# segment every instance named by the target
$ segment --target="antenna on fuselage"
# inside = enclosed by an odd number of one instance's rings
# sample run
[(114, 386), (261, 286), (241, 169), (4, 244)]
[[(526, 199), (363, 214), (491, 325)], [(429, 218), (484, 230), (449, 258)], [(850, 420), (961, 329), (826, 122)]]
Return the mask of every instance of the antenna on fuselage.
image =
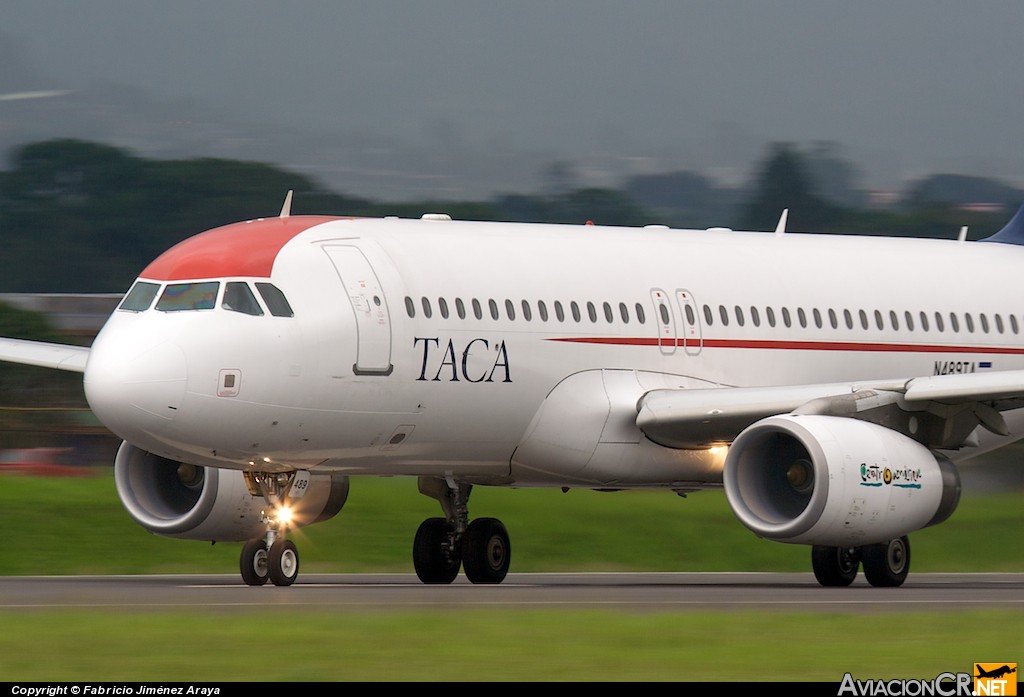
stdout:
[(959, 242), (963, 242), (967, 239), (968, 226), (962, 226), (959, 233), (958, 240)]
[(777, 235), (781, 235), (785, 233), (785, 231), (788, 215), (788, 209), (784, 209), (781, 215), (778, 223), (774, 232)]
[(292, 202), (293, 190), (289, 190), (287, 194), (283, 205), (279, 217), (286, 218), (290, 216), (291, 204)]

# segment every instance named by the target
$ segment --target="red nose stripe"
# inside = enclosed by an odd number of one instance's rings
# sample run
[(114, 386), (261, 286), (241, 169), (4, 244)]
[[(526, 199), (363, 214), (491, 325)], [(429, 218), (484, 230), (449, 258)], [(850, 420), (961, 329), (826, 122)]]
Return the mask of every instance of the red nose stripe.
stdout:
[(269, 278), (277, 255), (285, 244), (306, 229), (338, 218), (315, 216), (295, 216), (283, 218), (268, 218), (233, 224), (213, 229), (182, 241), (158, 257), (139, 275), (143, 278), (164, 281), (231, 277), (236, 276)]

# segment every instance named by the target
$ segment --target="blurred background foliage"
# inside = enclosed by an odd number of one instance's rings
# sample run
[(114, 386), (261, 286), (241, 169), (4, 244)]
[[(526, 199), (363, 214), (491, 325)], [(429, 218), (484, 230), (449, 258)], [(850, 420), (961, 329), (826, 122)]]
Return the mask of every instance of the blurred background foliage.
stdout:
[(995, 180), (951, 174), (932, 175), (912, 183), (903, 192), (871, 192), (860, 189), (856, 165), (845, 160), (838, 145), (773, 143), (746, 182), (728, 186), (700, 173), (681, 171), (631, 177), (615, 189), (578, 186), (571, 163), (553, 163), (546, 172), (546, 191), (537, 194), (507, 193), (484, 200), (375, 201), (331, 191), (309, 177), (266, 164), (221, 159), (151, 160), (105, 144), (67, 139), (31, 143), (13, 152), (8, 170), (0, 172), (0, 292), (123, 292), (146, 264), (168, 247), (203, 230), (246, 219), (278, 215), (286, 191), (294, 190), (293, 214), (418, 217), (426, 212), (444, 212), (461, 219), (638, 226), (660, 224), (685, 228), (725, 227), (772, 231), (783, 209), (789, 209), (789, 231), (955, 238), (963, 225), (969, 226), (971, 240), (996, 232), (1024, 200), (1024, 191)]

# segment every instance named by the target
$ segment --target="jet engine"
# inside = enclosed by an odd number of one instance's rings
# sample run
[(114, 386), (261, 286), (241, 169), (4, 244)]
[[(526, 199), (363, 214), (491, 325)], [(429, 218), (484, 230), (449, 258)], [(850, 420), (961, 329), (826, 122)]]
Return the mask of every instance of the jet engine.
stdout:
[(740, 521), (760, 537), (782, 542), (841, 547), (851, 547), (882, 542), (946, 520), (959, 504), (960, 480), (953, 462), (900, 433), (872, 423), (844, 417), (788, 414), (766, 418), (748, 427), (733, 442), (723, 468), (724, 487), (731, 508)]
[[(162, 458), (123, 441), (118, 451), (114, 467), (115, 483), (120, 500), (132, 518), (150, 532), (171, 538), (216, 541), (246, 541), (262, 536), (267, 529), (260, 512), (269, 507), (264, 497), (251, 494), (241, 471), (203, 467)], [(310, 472), (304, 495), (293, 503), (291, 525), (300, 527), (332, 518), (342, 509), (349, 491), (349, 481), (347, 476)]]

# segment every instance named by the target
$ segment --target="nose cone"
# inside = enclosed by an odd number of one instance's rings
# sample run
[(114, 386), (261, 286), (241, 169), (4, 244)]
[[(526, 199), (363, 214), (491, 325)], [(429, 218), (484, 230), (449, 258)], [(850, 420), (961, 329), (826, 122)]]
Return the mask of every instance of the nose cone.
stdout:
[(125, 440), (136, 440), (165, 428), (173, 421), (185, 395), (187, 376), (185, 357), (180, 349), (164, 337), (148, 333), (142, 334), (131, 331), (102, 332), (92, 347), (84, 377), (84, 386), (87, 399), (95, 414), (105, 426)]

